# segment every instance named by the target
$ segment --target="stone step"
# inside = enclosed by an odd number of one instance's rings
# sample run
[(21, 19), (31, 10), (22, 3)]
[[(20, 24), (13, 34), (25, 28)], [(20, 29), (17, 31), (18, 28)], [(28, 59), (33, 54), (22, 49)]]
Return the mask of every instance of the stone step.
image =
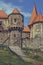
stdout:
[(27, 56), (23, 53), (23, 50), (20, 50), (22, 49), (18, 46), (9, 46), (10, 50), (15, 53), (23, 59), (25, 59), (23, 58)]

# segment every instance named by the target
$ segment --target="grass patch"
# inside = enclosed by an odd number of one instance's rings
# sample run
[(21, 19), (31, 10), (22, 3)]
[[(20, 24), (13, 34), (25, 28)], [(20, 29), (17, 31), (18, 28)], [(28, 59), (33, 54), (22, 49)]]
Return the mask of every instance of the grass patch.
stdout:
[(42, 61), (43, 63), (43, 52), (40, 51), (40, 49), (34, 49), (24, 48), (22, 49), (26, 52), (23, 52), (28, 56), (26, 57), (32, 58), (38, 61)]
[(38, 55), (34, 55), (33, 58), (39, 61), (42, 61), (43, 63), (43, 57), (42, 57)]
[(0, 65), (35, 65), (32, 63), (28, 62), (28, 63), (23, 61), (23, 59), (22, 61), (19, 57), (12, 53), (11, 52), (8, 48), (0, 46)]

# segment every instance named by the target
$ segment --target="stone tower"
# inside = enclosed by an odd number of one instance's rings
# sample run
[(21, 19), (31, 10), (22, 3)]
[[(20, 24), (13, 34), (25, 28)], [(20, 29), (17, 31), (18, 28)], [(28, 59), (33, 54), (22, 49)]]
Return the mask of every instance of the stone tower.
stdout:
[(29, 25), (27, 26), (30, 26), (31, 31), (30, 32), (30, 39), (31, 47), (34, 48), (38, 48), (43, 49), (43, 17), (41, 13), (37, 13), (36, 7), (34, 7), (32, 13), (32, 14)]
[(22, 40), (21, 42), (22, 38), (22, 32), (24, 25), (24, 17), (19, 11), (17, 8), (15, 8), (12, 13), (8, 16), (9, 24), (10, 37), (10, 45), (17, 45), (22, 46)]

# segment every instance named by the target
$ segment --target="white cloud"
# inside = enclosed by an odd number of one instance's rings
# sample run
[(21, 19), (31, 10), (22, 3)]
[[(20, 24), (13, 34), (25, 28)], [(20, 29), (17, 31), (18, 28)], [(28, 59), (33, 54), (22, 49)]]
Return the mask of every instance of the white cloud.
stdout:
[(26, 17), (31, 17), (31, 13), (27, 12), (20, 12)]
[(12, 6), (11, 8), (11, 3), (7, 4), (1, 1), (0, 2), (0, 9), (4, 9), (7, 13), (10, 13), (13, 8)]
[(13, 10), (15, 8), (19, 8), (17, 9), (21, 10), (20, 7), (20, 6), (13, 5), (12, 3), (6, 3), (2, 1), (0, 1), (0, 9), (1, 9), (5, 10), (7, 14), (10, 14)]
[[(4, 11), (8, 14), (10, 14), (13, 10), (14, 8), (18, 8), (25, 17), (30, 17), (31, 15), (31, 13), (27, 12), (22, 12), (22, 8), (23, 7), (14, 5), (11, 3), (6, 3), (2, 1), (0, 1), (0, 9), (6, 10)], [(22, 1), (24, 0), (20, 0), (18, 1)]]

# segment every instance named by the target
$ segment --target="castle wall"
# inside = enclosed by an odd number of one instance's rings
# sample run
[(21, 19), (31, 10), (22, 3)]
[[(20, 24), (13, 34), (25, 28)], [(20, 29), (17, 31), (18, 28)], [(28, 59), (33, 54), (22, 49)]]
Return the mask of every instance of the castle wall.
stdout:
[(22, 38), (29, 38), (30, 37), (30, 33), (28, 32), (22, 32)]
[(29, 47), (30, 41), (30, 33), (28, 32), (22, 32), (22, 45), (23, 43), (22, 47)]

